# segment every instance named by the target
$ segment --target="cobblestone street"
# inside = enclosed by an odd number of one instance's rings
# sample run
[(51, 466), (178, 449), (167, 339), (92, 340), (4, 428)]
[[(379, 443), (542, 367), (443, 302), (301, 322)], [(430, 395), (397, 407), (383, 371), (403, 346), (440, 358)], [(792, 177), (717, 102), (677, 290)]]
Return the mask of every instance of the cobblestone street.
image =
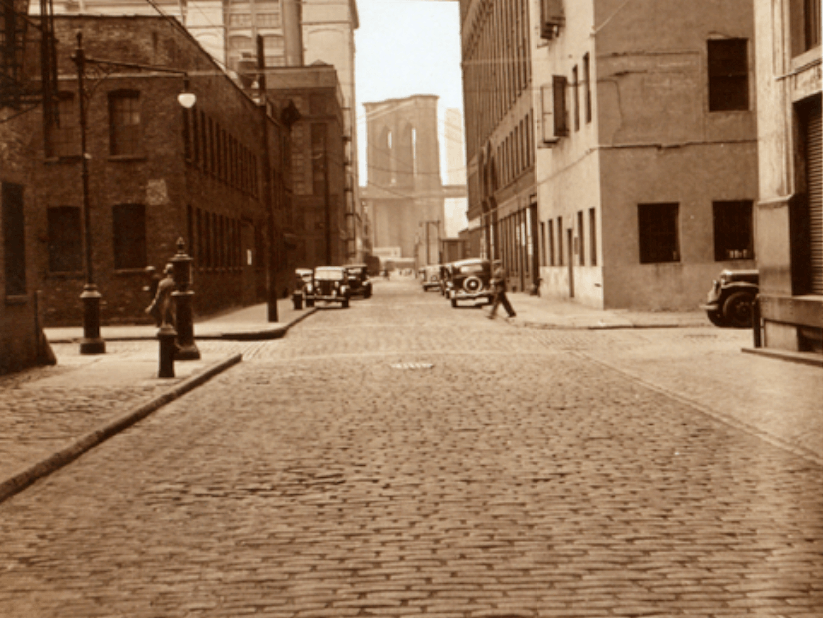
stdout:
[[(709, 343), (709, 354), (743, 335), (710, 327), (663, 335), (628, 331), (535, 331), (485, 319), (481, 309), (453, 309), (437, 293), (423, 294), (415, 282), (399, 280), (377, 285), (374, 298), (317, 312), (276, 341), (211, 345), (244, 352), (240, 363), (0, 505), (0, 615), (4, 618), (224, 617), (311, 618), (359, 616), (441, 618), (777, 617), (818, 618), (823, 614), (823, 473), (812, 444), (795, 451), (780, 446), (793, 430), (776, 423), (773, 441), (712, 411), (714, 376), (686, 357), (688, 346)], [(762, 390), (739, 395), (764, 407), (792, 405), (788, 390), (807, 387), (820, 370), (740, 354), (734, 362), (763, 368)], [(668, 392), (693, 376), (694, 404)], [(651, 362), (648, 348), (666, 352), (667, 363)], [(796, 404), (795, 414), (813, 415), (812, 405)]]

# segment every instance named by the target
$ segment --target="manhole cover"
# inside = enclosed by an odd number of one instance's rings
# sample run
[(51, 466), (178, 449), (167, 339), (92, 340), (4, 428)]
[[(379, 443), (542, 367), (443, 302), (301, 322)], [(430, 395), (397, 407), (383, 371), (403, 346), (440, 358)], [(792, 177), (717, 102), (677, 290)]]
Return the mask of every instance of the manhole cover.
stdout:
[(397, 369), (409, 370), (426, 369), (430, 369), (433, 367), (433, 363), (411, 362), (406, 362), (404, 363), (396, 363), (391, 365), (392, 368)]

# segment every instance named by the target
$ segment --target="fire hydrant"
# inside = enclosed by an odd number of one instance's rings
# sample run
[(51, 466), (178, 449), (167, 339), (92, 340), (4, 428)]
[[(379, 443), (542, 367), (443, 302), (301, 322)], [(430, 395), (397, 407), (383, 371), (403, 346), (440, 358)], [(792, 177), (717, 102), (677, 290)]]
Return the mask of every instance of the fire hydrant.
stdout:
[(164, 323), (158, 331), (157, 336), (160, 342), (159, 365), (158, 378), (171, 378), (175, 377), (174, 364), (174, 358), (177, 352), (178, 348), (176, 341), (177, 337), (177, 333), (174, 327), (168, 323)]

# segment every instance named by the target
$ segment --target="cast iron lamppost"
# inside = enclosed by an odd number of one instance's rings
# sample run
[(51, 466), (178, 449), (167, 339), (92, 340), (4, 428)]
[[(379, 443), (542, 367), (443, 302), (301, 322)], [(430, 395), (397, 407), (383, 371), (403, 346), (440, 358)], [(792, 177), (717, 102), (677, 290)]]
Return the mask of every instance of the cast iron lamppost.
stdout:
[(196, 103), (196, 96), (189, 92), (188, 75), (186, 71), (164, 67), (93, 59), (86, 56), (82, 44), (82, 31), (76, 34), (77, 47), (71, 58), (77, 67), (80, 135), (81, 139), (81, 155), (85, 268), (85, 283), (83, 292), (80, 297), (84, 308), (83, 326), (84, 334), (80, 344), (80, 354), (105, 354), (105, 343), (100, 333), (100, 308), (101, 296), (94, 281), (93, 256), (90, 210), (91, 206), (88, 162), (91, 157), (87, 150), (87, 119), (85, 81), (85, 69), (87, 64), (113, 67), (141, 69), (184, 75), (184, 90), (178, 97), (178, 102), (185, 108), (189, 109)]

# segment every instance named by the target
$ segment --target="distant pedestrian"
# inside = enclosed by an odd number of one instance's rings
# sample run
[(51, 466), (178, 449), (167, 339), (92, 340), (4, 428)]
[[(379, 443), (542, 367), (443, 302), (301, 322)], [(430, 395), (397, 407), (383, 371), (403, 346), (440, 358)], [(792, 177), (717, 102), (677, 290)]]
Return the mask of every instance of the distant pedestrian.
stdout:
[(486, 317), (490, 319), (494, 319), (499, 305), (502, 304), (509, 317), (515, 317), (516, 314), (509, 301), (506, 294), (506, 280), (507, 274), (501, 262), (495, 261), (493, 267), (494, 268), (491, 283), (493, 291), (493, 304), (490, 315)]

